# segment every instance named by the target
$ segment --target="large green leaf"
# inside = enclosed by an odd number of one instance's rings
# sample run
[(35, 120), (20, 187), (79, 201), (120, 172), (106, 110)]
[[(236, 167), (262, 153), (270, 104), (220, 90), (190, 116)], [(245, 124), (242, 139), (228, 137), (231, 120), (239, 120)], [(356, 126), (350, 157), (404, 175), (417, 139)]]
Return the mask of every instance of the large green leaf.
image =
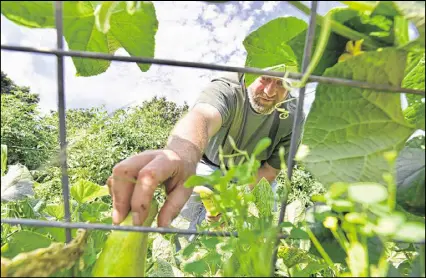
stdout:
[[(314, 75), (322, 75), (325, 70), (333, 65), (337, 63), (339, 56), (344, 52), (345, 46), (347, 39), (332, 32), (328, 40), (326, 47), (318, 64), (312, 73)], [(301, 67), (302, 65), (307, 29), (288, 42), (288, 44), (292, 49), (296, 57), (298, 68), (298, 72), (302, 71)], [(315, 37), (312, 50), (312, 54), (316, 50), (319, 40), (320, 33), (321, 31), (321, 27), (317, 26), (315, 33)], [(335, 16), (333, 19), (337, 21)]]
[[(280, 17), (269, 22), (251, 33), (244, 39), (243, 44), (247, 52), (247, 56), (245, 64), (248, 67), (253, 67), (264, 68), (284, 64), (291, 67), (298, 66), (297, 60), (293, 50), (287, 43), (306, 29), (308, 25), (303, 20), (293, 17)], [(247, 85), (250, 85), (257, 76), (252, 74), (247, 74), (246, 79)]]
[[(113, 5), (113, 12), (105, 18), (102, 13), (99, 17), (99, 11), (95, 16), (95, 10), (101, 3), (94, 1), (64, 1), (63, 18), (64, 36), (70, 50), (97, 52), (114, 54), (117, 49), (122, 47), (132, 56), (154, 57), (155, 37), (158, 27), (158, 23), (154, 6), (151, 2), (143, 1), (132, 14), (128, 14), (125, 1), (120, 1), (119, 5)], [(53, 1), (12, 1), (2, 2), (1, 13), (10, 20), (20, 25), (32, 28), (55, 28), (55, 22)], [(106, 71), (110, 65), (111, 61), (79, 58), (74, 57), (73, 62), (77, 71), (77, 76), (90, 76), (97, 75)], [(143, 72), (149, 70), (151, 64), (137, 64)], [(100, 18), (102, 21), (97, 28), (96, 21)], [(107, 33), (100, 32), (108, 29)], [(111, 28), (103, 28), (106, 26)]]
[[(322, 183), (327, 186), (335, 182), (383, 182), (382, 178), (383, 172), (390, 170), (383, 156), (384, 152), (394, 149), (400, 150), (407, 139), (413, 133), (413, 127), (406, 123), (403, 117), (399, 95), (346, 86), (320, 84), (317, 88), (316, 96), (306, 122), (303, 144), (308, 146), (309, 151), (303, 160), (308, 170)], [(327, 70), (324, 75), (368, 82), (375, 84), (384, 84), (400, 86), (402, 80), (406, 56), (405, 52), (389, 48), (382, 51), (365, 53), (342, 62)]]
[[(393, 46), (395, 38), (394, 21), (394, 17), (399, 15), (399, 14), (392, 2), (380, 1), (375, 7), (371, 14), (365, 13), (359, 13), (358, 16), (352, 18), (344, 24), (351, 28), (367, 35), (373, 38), (384, 46)], [(405, 31), (408, 32), (408, 29)]]
[(397, 185), (397, 201), (403, 208), (420, 215), (424, 216), (425, 202), (425, 150), (419, 147), (412, 146), (411, 141), (417, 141), (413, 138), (401, 152), (397, 159), (396, 165)]
[(370, 13), (375, 9), (377, 5), (377, 1), (339, 1), (342, 3), (348, 5), (351, 9), (361, 11), (368, 13)]
[[(421, 53), (410, 53), (408, 56), (408, 63), (405, 76), (403, 82), (402, 86), (406, 88), (410, 88), (414, 89), (423, 90), (425, 89), (425, 52)], [(424, 96), (409, 94), (407, 95), (408, 107), (404, 111), (404, 116), (408, 122), (414, 124), (417, 128), (425, 130), (425, 109)]]
[[(262, 26), (247, 36), (243, 43), (247, 51), (246, 66), (253, 67), (264, 68), (284, 64), (291, 67), (290, 71), (294, 71), (301, 72), (302, 63), (308, 25), (303, 21), (294, 17), (282, 17), (273, 20)], [(337, 63), (338, 58), (345, 50), (347, 39), (333, 32), (331, 32), (323, 54), (312, 74), (321, 76), (326, 69)], [(358, 16), (358, 12), (350, 9), (340, 9), (337, 11), (333, 11), (333, 20), (340, 23), (344, 23)], [(315, 51), (319, 43), (319, 38), (322, 26), (317, 25), (316, 28), (312, 51)], [(250, 85), (257, 75), (246, 74), (247, 85)]]
[(45, 212), (51, 216), (52, 216), (61, 221), (65, 214), (64, 205), (62, 204), (48, 204), (44, 210)]
[(20, 253), (32, 251), (39, 248), (43, 248), (47, 247), (51, 244), (51, 240), (45, 236), (41, 234), (29, 231), (18, 231), (10, 236), (8, 240), (8, 249), (7, 247), (4, 253), (2, 249), (2, 256), (8, 258), (12, 258)]

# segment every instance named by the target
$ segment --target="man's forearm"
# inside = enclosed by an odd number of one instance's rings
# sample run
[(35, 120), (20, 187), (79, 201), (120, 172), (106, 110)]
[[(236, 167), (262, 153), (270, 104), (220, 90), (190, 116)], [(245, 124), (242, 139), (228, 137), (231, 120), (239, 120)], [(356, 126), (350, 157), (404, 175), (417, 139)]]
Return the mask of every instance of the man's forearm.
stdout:
[(208, 126), (207, 122), (203, 116), (196, 112), (191, 111), (180, 120), (172, 131), (168, 139), (166, 147), (168, 149), (170, 149), (177, 153), (182, 159), (188, 162), (195, 164), (200, 160), (205, 148), (208, 141)]

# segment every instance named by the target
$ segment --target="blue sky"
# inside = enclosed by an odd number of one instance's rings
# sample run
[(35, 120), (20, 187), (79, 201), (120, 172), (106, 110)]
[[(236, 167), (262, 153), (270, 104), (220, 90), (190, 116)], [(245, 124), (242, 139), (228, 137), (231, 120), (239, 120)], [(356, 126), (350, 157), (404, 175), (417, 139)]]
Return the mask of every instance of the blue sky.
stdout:
[[(244, 66), (246, 54), (242, 42), (247, 35), (269, 21), (282, 16), (295, 16), (307, 21), (308, 17), (284, 1), (233, 1), (223, 4), (213, 4), (202, 1), (190, 2), (169, 2), (153, 1), (160, 25), (156, 35), (155, 57), (160, 58), (211, 63), (233, 66)], [(154, 96), (163, 96), (179, 104), (187, 102), (190, 106), (199, 93), (212, 77), (220, 72), (207, 70), (153, 65), (148, 72), (142, 73), (134, 63), (113, 62), (105, 73), (91, 77), (76, 77), (74, 66), (70, 57), (65, 57), (65, 86), (67, 108), (89, 108), (104, 105), (110, 112), (120, 107), (139, 103)], [(41, 99), (40, 106), (43, 111), (57, 110), (56, 63), (56, 58), (52, 56), (6, 51), (1, 50), (1, 67), (18, 85), (29, 86), (33, 92), (40, 94)], [(54, 48), (56, 47), (56, 34), (54, 29), (31, 29), (19, 26), (1, 15), (1, 44)], [(332, 7), (343, 5), (338, 2), (327, 2), (319, 1), (319, 13), (324, 14)], [(315, 95), (311, 93), (306, 101), (305, 109), (308, 109)], [(115, 54), (129, 56), (125, 50), (119, 49)], [(310, 6), (310, 0), (304, 3)], [(308, 89), (314, 88), (311, 83)]]

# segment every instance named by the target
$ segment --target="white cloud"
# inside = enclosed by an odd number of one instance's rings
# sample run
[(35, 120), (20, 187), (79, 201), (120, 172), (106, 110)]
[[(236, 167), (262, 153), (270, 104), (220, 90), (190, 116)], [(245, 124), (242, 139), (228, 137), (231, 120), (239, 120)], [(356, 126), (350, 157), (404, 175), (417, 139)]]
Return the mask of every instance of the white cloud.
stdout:
[(273, 11), (276, 6), (281, 2), (279, 1), (265, 1), (262, 7), (262, 10), (265, 12), (269, 12)]
[(253, 1), (240, 1), (240, 3), (242, 6), (243, 10), (248, 10), (252, 7), (250, 6), (255, 2)]
[(220, 12), (217, 6), (215, 5), (207, 5), (206, 9), (204, 11), (204, 15), (203, 19), (206, 20), (210, 20), (216, 18)]
[[(240, 66), (244, 66), (246, 53), (242, 43), (246, 36), (261, 25), (260, 18), (264, 18), (268, 21), (282, 15), (289, 6), (285, 3), (279, 5), (275, 2), (242, 1), (223, 4), (217, 4), (200, 1), (174, 2), (161, 2), (154, 2), (159, 23), (156, 39), (155, 57), (160, 58)], [(103, 105), (110, 110), (132, 103), (137, 103), (156, 96), (163, 96), (180, 104), (193, 102), (200, 91), (209, 81), (211, 77), (223, 72), (201, 69), (152, 65), (148, 72), (141, 72), (135, 63), (113, 62), (105, 73), (90, 77), (75, 77), (76, 70), (71, 58), (65, 57), (65, 86), (67, 108), (86, 108)], [(43, 110), (57, 109), (56, 67), (56, 57), (43, 55), (5, 51), (1, 50), (1, 67), (18, 85), (29, 86), (33, 92), (40, 94), (41, 100), (40, 105)], [(1, 15), (1, 43), (16, 45), (50, 48), (56, 48), (56, 33), (54, 29), (34, 29), (18, 26)], [(120, 48), (115, 54), (129, 56), (124, 50)]]
[(237, 13), (238, 9), (237, 10), (237, 5), (230, 3), (232, 4), (226, 4), (225, 7), (225, 13), (229, 15), (233, 15)]

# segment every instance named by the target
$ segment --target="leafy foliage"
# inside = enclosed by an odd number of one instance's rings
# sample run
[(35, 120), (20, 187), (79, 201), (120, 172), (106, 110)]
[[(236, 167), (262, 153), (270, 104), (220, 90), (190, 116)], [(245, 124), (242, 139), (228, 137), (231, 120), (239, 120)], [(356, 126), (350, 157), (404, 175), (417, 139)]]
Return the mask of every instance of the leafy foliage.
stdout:
[[(186, 110), (187, 106), (180, 107), (164, 98), (155, 98), (149, 101), (146, 101), (139, 106), (131, 108), (118, 110), (110, 117), (99, 117), (91, 122), (88, 127), (82, 126), (71, 138), (72, 143), (69, 149), (69, 157), (70, 177), (72, 181), (82, 178), (100, 184), (104, 183), (111, 173), (112, 167), (120, 161), (132, 155), (147, 149), (155, 149), (163, 147), (173, 126)], [(84, 118), (80, 120), (84, 124)], [(104, 112), (99, 115), (107, 114)]]
[[(132, 56), (153, 57), (155, 49), (155, 37), (158, 26), (154, 5), (150, 2), (140, 1), (141, 2), (131, 15), (128, 13), (125, 1), (121, 1), (113, 7), (113, 13), (110, 18), (110, 28), (104, 33), (105, 29), (98, 30), (95, 22), (99, 15), (94, 11), (100, 6), (106, 5), (95, 1), (65, 1), (63, 9), (63, 27), (65, 40), (71, 50), (76, 50), (114, 54), (116, 50), (122, 47)], [(4, 2), (1, 6), (1, 13), (10, 20), (18, 24), (31, 28), (55, 28), (54, 1), (23, 1), (21, 2)], [(73, 56), (73, 61), (77, 71), (77, 76), (90, 76), (97, 75), (106, 71), (112, 61), (78, 58)], [(138, 64), (138, 67), (144, 72), (150, 69), (150, 64)]]
[(8, 146), (8, 163), (13, 164), (20, 163), (26, 166), (30, 170), (34, 170), (41, 166), (51, 155), (57, 141), (56, 134), (52, 133), (51, 127), (41, 120), (41, 116), (38, 110), (38, 96), (29, 92), (29, 89), (18, 86), (12, 81), (2, 71), (1, 117), (1, 144)]
[[(309, 146), (309, 152), (302, 160), (307, 169), (322, 183), (326, 186), (338, 181), (350, 182), (361, 181), (369, 181), (382, 182), (382, 173), (389, 167), (383, 157), (383, 153), (389, 150), (400, 150), (405, 142), (415, 129), (406, 123), (402, 113), (400, 97), (394, 94), (388, 94), (359, 88), (320, 84), (317, 88), (317, 94), (306, 122), (304, 136), (302, 144)], [(404, 65), (406, 56), (403, 52), (390, 48), (379, 52), (368, 52), (337, 64), (325, 72), (325, 76), (338, 77), (361, 81), (367, 81), (374, 84), (382, 84), (399, 85), (403, 78), (403, 70), (400, 65)], [(365, 109), (356, 109), (361, 106)]]
[[(402, 86), (408, 88), (424, 90), (425, 88), (425, 53), (416, 53), (412, 52), (414, 53), (409, 53), (406, 71)], [(424, 96), (418, 95), (409, 94), (407, 97), (408, 103), (408, 107), (404, 111), (404, 115), (407, 121), (408, 122), (415, 125), (418, 129), (425, 129), (425, 105)]]
[[(297, 200), (301, 202), (304, 207), (308, 207), (313, 205), (311, 198), (312, 196), (320, 194), (325, 193), (325, 189), (324, 185), (314, 178), (312, 174), (303, 167), (303, 165), (297, 164), (294, 167), (291, 182), (291, 190), (288, 196), (288, 203), (291, 203)], [(283, 199), (286, 192), (285, 187), (285, 177), (288, 175), (282, 171), (281, 171), (277, 179), (278, 182), (277, 193), (279, 199)]]
[[(424, 136), (420, 136), (409, 140), (397, 159), (396, 165), (397, 171), (396, 173), (397, 177), (397, 184), (398, 188), (397, 193), (397, 197), (398, 203), (402, 205), (406, 209), (416, 214), (424, 216), (425, 202), (425, 163)], [(416, 147), (416, 141), (421, 143), (419, 144)], [(424, 148), (421, 148), (422, 144)]]

